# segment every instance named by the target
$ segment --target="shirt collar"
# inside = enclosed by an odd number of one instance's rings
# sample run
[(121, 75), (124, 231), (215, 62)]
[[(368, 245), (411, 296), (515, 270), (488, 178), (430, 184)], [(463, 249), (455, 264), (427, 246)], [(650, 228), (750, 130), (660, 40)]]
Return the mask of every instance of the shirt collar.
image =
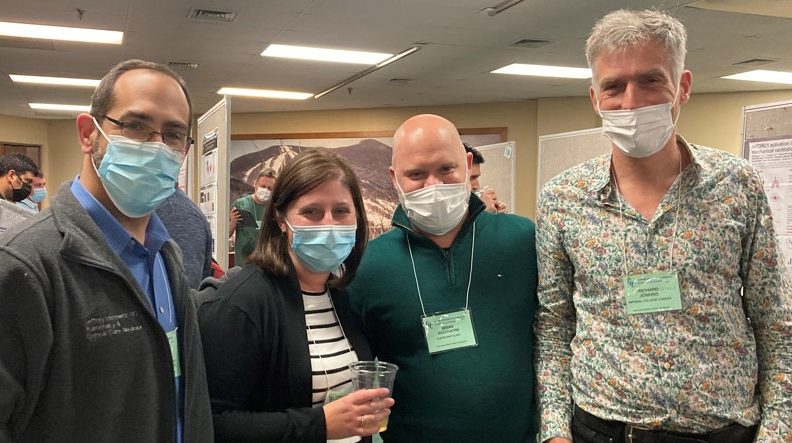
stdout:
[[(77, 200), (100, 229), (104, 235), (111, 249), (120, 255), (133, 238), (110, 212), (80, 183), (78, 174), (72, 182), (71, 191)], [(158, 252), (164, 243), (170, 239), (170, 235), (156, 213), (152, 213), (146, 228), (145, 248), (151, 253)]]
[[(591, 181), (588, 183), (587, 190), (592, 193), (601, 193), (607, 189), (609, 195), (611, 178), (611, 166), (612, 152), (601, 156), (594, 159), (593, 172)], [(701, 161), (700, 153), (695, 146), (688, 143), (682, 136), (676, 134), (677, 144), (685, 149), (690, 153), (691, 163), (697, 168), (701, 170), (706, 171), (705, 163)], [(607, 198), (606, 194), (603, 198)]]

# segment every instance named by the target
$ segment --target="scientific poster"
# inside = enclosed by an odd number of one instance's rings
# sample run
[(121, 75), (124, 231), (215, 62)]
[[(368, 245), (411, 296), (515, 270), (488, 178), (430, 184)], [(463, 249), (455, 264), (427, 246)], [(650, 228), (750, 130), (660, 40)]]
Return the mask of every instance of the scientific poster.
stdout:
[(792, 138), (776, 138), (767, 140), (747, 141), (748, 160), (757, 168), (764, 182), (764, 187), (766, 192), (773, 217), (774, 228), (783, 252), (786, 262), (788, 271), (792, 276)]

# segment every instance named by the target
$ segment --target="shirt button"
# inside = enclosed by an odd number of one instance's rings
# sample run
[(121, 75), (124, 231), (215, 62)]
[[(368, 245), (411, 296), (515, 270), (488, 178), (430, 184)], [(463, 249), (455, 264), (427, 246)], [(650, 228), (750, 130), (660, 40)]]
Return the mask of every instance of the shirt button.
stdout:
[(165, 312), (165, 310), (163, 306), (161, 306), (160, 305), (159, 310), (161, 314)]
[(665, 369), (670, 369), (671, 367), (671, 363), (669, 362), (665, 362), (663, 365)]

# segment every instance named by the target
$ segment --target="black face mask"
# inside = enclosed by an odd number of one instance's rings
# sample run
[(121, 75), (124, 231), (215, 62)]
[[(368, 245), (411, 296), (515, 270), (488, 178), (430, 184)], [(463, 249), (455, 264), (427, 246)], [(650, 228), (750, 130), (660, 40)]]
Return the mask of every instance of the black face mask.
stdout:
[(15, 202), (19, 202), (28, 198), (32, 191), (32, 185), (23, 181), (22, 182), (22, 186), (18, 189), (13, 189), (12, 200)]

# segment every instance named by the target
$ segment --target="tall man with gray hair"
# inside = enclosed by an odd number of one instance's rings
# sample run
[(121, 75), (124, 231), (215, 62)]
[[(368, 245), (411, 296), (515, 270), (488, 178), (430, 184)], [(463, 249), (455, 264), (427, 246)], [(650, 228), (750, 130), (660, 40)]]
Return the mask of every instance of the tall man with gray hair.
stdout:
[(612, 442), (774, 442), (791, 440), (792, 382), (792, 300), (761, 179), (748, 162), (724, 152), (690, 143), (674, 132), (681, 108), (690, 98), (692, 74), (684, 68), (687, 32), (679, 21), (662, 12), (619, 10), (606, 15), (594, 27), (586, 45), (586, 55), (593, 74), (590, 96), (593, 108), (602, 118), (603, 133), (612, 140), (612, 152), (565, 171), (542, 188), (538, 211), (539, 309), (536, 322), (538, 391), (541, 417), (539, 441)]

